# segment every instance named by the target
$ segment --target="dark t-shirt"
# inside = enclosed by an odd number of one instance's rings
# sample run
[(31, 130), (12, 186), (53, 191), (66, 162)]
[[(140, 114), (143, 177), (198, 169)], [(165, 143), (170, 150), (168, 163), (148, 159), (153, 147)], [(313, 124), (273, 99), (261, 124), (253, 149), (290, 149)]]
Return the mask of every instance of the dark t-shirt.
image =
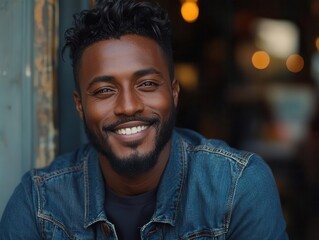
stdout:
[(140, 231), (141, 227), (150, 221), (154, 211), (156, 202), (156, 191), (147, 192), (136, 196), (125, 196), (125, 197), (116, 195), (113, 191), (108, 188), (106, 190), (106, 202), (105, 207), (108, 218), (115, 226), (118, 238), (121, 240), (136, 240), (140, 239)]

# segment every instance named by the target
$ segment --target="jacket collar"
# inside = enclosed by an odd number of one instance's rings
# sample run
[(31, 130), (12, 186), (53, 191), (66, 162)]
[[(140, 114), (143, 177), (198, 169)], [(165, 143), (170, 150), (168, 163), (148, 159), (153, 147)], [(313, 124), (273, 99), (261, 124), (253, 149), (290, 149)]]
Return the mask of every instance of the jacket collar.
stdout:
[(157, 198), (156, 209), (152, 219), (155, 222), (166, 223), (170, 224), (174, 226), (176, 220), (178, 209), (179, 204), (181, 199), (182, 192), (186, 177), (187, 169), (187, 164), (185, 144), (175, 130), (172, 137), (172, 145), (171, 150), (170, 157), (164, 172), (158, 189)]
[[(169, 160), (161, 179), (157, 194), (157, 198), (156, 209), (153, 216), (152, 221), (156, 222), (167, 223), (174, 226), (177, 215), (178, 206), (180, 202), (182, 191), (186, 177), (187, 167), (186, 150), (183, 142), (180, 136), (174, 130), (172, 137), (172, 146)], [(105, 212), (105, 190), (104, 179), (101, 171), (97, 154), (92, 146), (88, 145), (82, 156), (84, 164), (84, 198), (85, 204), (84, 227), (86, 228), (95, 223), (101, 221), (108, 221)]]
[(105, 188), (104, 179), (100, 167), (97, 153), (94, 148), (89, 144), (86, 150), (83, 155), (84, 161), (84, 201), (85, 205), (84, 222), (84, 227), (86, 228), (95, 223), (101, 221), (107, 221), (104, 203), (105, 205)]

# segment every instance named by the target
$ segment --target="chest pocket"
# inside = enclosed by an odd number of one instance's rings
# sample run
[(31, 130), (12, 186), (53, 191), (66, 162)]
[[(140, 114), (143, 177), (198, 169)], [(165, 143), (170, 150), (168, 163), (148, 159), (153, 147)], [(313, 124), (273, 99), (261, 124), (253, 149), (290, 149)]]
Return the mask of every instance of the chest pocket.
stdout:
[(196, 236), (185, 237), (187, 238), (180, 238), (183, 240), (225, 240), (225, 239), (224, 235), (216, 236), (200, 236), (194, 235)]
[(44, 239), (57, 240), (103, 240), (107, 239), (105, 234), (104, 234), (98, 229), (91, 228), (89, 229), (84, 229), (80, 231), (73, 231), (65, 228), (65, 226), (56, 222), (53, 222), (45, 220), (43, 222), (43, 230), (42, 235)]
[(190, 233), (185, 236), (182, 237), (181, 240), (225, 240), (225, 234), (218, 234), (218, 235), (207, 230), (203, 230), (195, 233)]

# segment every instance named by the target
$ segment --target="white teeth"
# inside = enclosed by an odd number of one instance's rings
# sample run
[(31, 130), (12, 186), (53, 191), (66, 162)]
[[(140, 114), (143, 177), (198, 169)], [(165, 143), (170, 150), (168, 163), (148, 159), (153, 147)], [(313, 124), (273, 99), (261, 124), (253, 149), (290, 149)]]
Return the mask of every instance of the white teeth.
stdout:
[(125, 129), (126, 133), (127, 134), (131, 134), (132, 132), (131, 133), (131, 128), (127, 128)]
[(148, 127), (146, 126), (139, 126), (135, 127), (122, 129), (119, 129), (115, 131), (117, 134), (124, 135), (128, 135), (135, 134), (144, 130)]
[(132, 135), (133, 134), (137, 133), (137, 128), (135, 127), (133, 127), (131, 131)]

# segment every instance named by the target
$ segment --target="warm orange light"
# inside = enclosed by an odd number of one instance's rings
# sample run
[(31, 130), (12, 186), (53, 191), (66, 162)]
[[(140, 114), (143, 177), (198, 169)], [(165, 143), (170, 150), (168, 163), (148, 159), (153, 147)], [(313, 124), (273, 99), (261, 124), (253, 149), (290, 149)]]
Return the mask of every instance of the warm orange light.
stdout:
[(315, 41), (315, 44), (318, 51), (319, 51), (319, 37), (317, 37)]
[(255, 68), (260, 69), (264, 69), (268, 67), (270, 62), (270, 58), (268, 54), (264, 51), (258, 51), (254, 53), (252, 57), (252, 63)]
[(196, 21), (199, 15), (199, 8), (196, 2), (197, 1), (185, 1), (182, 5), (181, 9), (181, 13), (184, 20), (187, 22), (191, 23)]
[(198, 79), (199, 77), (198, 70), (195, 65), (184, 63), (176, 63), (175, 66), (175, 73), (176, 77), (179, 81), (180, 85), (186, 90), (191, 91), (197, 90), (196, 89), (198, 85)]
[(297, 54), (292, 54), (294, 55), (289, 56), (286, 62), (286, 67), (287, 65), (288, 70), (294, 73), (300, 72), (303, 69), (304, 65), (304, 60), (301, 56)]

